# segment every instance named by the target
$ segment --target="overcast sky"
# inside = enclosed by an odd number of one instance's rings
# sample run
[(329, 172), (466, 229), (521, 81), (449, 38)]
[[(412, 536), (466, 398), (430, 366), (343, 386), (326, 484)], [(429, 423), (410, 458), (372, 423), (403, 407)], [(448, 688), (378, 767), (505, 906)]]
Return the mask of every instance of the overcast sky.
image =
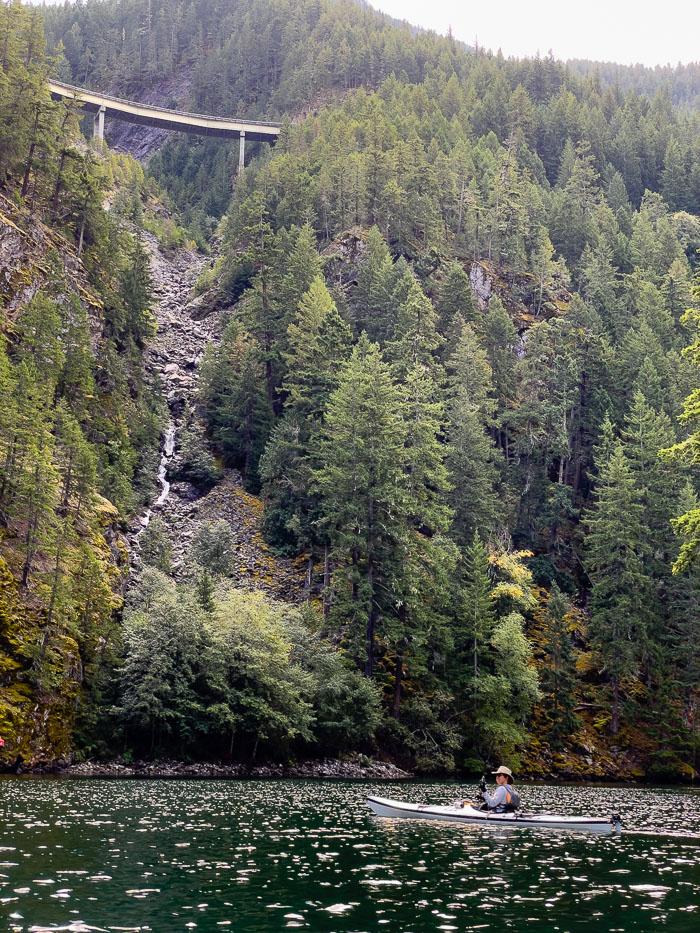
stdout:
[(468, 3), (452, 0), (368, 0), (372, 6), (400, 19), (445, 34), (450, 24), (454, 37), (472, 45), (478, 40), (479, 45), (496, 51), (500, 46), (505, 56), (533, 56), (539, 51), (544, 57), (551, 48), (556, 59), (582, 58), (626, 64), (642, 63), (649, 66), (700, 61), (700, 0), (579, 0), (575, 5), (565, 0), (498, 0), (494, 3)]

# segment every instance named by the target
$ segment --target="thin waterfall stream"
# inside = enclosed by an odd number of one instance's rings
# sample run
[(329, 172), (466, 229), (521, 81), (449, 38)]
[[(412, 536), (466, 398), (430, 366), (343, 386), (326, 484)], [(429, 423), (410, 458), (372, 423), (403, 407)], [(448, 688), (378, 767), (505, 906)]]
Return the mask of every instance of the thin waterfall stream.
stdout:
[(137, 535), (147, 527), (153, 514), (153, 510), (163, 505), (169, 496), (171, 485), (167, 478), (168, 467), (174, 453), (175, 445), (176, 426), (171, 423), (167, 429), (164, 438), (161, 457), (157, 474), (158, 480), (161, 486), (161, 492), (151, 508), (148, 508), (144, 514), (139, 520), (141, 527)]
[(167, 478), (168, 466), (174, 453), (176, 428), (174, 424), (170, 424), (165, 435), (163, 447), (163, 453), (160, 462), (157, 476), (162, 488), (161, 492), (155, 503), (155, 507), (160, 506), (166, 501), (170, 491), (170, 484)]
[[(167, 253), (162, 251), (155, 236), (142, 231), (140, 236), (149, 253), (154, 299), (152, 310), (158, 325), (155, 337), (147, 352), (147, 370), (161, 380), (163, 395), (168, 407), (168, 417), (161, 439), (157, 475), (157, 495), (134, 521), (129, 538), (135, 544), (156, 513), (161, 514), (166, 524), (167, 533), (175, 544), (181, 531), (182, 504), (191, 500), (191, 490), (183, 490), (183, 484), (173, 477), (173, 462), (176, 456), (176, 438), (185, 425), (186, 412), (196, 390), (197, 368), (206, 345), (217, 333), (217, 319), (195, 320), (190, 312), (198, 303), (191, 304), (192, 289), (206, 262), (204, 258), (187, 249)], [(139, 543), (132, 554), (138, 568), (140, 547)]]

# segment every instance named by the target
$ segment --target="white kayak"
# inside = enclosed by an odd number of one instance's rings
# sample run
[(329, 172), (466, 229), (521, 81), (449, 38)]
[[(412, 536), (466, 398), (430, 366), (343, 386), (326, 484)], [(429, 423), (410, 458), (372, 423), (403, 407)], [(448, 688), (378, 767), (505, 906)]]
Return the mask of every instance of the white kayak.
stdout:
[(376, 797), (367, 797), (368, 803), (375, 814), (381, 817), (427, 819), (471, 824), (494, 825), (505, 827), (541, 828), (577, 830), (597, 832), (621, 832), (620, 818), (616, 815), (606, 818), (528, 813), (520, 811), (512, 813), (498, 813), (480, 810), (465, 802), (444, 806), (428, 804), (416, 804)]

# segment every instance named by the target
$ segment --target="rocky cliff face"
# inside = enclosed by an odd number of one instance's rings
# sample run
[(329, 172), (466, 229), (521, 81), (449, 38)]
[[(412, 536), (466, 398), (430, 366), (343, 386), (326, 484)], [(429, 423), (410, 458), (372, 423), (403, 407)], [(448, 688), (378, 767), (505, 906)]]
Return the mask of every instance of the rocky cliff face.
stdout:
[(240, 474), (234, 470), (223, 470), (221, 482), (203, 496), (191, 483), (173, 480), (180, 466), (180, 441), (186, 414), (197, 407), (196, 397), (200, 363), (207, 343), (218, 340), (226, 324), (226, 312), (215, 311), (203, 317), (204, 298), (192, 298), (192, 289), (208, 260), (188, 249), (165, 252), (161, 250), (155, 237), (145, 234), (145, 241), (151, 257), (151, 272), (156, 300), (152, 310), (157, 320), (157, 331), (146, 356), (146, 366), (152, 377), (157, 374), (162, 384), (171, 420), (163, 438), (159, 495), (147, 512), (135, 518), (128, 535), (132, 567), (136, 573), (141, 568), (140, 537), (154, 515), (162, 518), (172, 549), (175, 576), (186, 574), (186, 555), (198, 528), (205, 522), (226, 521), (231, 528), (234, 552), (230, 575), (237, 586), (265, 591), (269, 595), (293, 601), (303, 597), (304, 563), (277, 558), (270, 553), (259, 532), (262, 502), (244, 489)]
[[(140, 161), (145, 162), (155, 152), (160, 149), (171, 134), (170, 131), (111, 119), (105, 121), (105, 136), (111, 149), (117, 152), (127, 152)], [(179, 73), (149, 89), (141, 91), (138, 95), (138, 101), (145, 104), (179, 110), (188, 110), (188, 102), (191, 96), (191, 81), (188, 73)]]
[(45, 225), (38, 216), (26, 208), (20, 208), (0, 192), (0, 298), (5, 311), (11, 319), (18, 309), (29, 304), (37, 293), (49, 283), (59, 281), (58, 300), (72, 293), (77, 296), (87, 313), (94, 350), (102, 327), (102, 302), (90, 289), (87, 277), (74, 246), (58, 233)]

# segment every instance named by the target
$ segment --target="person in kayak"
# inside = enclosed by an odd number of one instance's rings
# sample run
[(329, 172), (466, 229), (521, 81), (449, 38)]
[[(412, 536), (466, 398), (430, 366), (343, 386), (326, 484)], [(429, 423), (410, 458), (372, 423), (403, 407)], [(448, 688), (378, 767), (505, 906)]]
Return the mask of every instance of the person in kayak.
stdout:
[(502, 765), (493, 773), (498, 786), (493, 794), (489, 794), (485, 789), (480, 790), (479, 795), (489, 809), (497, 813), (512, 812), (519, 808), (520, 802), (520, 797), (513, 787), (513, 777), (510, 769)]

